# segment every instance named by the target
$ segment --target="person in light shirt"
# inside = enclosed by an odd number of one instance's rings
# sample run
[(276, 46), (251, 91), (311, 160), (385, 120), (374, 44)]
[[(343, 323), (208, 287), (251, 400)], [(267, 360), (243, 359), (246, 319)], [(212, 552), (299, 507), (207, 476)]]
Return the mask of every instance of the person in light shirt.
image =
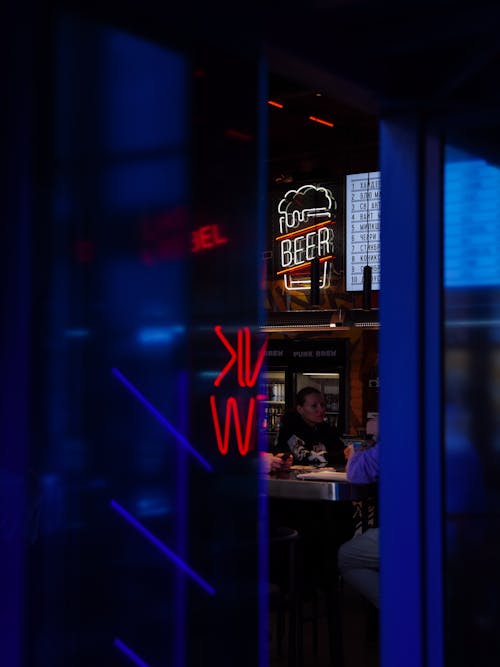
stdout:
[[(343, 578), (349, 585), (371, 601), (374, 606), (379, 608), (379, 528), (371, 528), (361, 534), (355, 536), (340, 547), (338, 554), (338, 562), (339, 570)], [(367, 449), (355, 450), (351, 445), (347, 449), (346, 455), (348, 459), (346, 469), (347, 478), (351, 483), (362, 484), (376, 483), (379, 479), (379, 444), (377, 441), (373, 446)], [(378, 436), (378, 421), (372, 434), (376, 440)]]

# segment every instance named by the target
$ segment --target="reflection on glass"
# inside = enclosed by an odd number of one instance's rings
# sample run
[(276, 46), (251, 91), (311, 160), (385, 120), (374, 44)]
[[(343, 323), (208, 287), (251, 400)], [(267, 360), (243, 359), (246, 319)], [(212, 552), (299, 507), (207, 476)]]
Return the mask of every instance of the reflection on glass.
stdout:
[(498, 219), (500, 208), (500, 166), (486, 161), (481, 157), (447, 146), (445, 157), (444, 234), (445, 378), (445, 483), (446, 558), (445, 569), (446, 601), (445, 608), (447, 665), (491, 665), (491, 655), (498, 655), (498, 600), (500, 596), (500, 474), (500, 227)]
[[(189, 241), (186, 198), (188, 189), (187, 70), (185, 56), (120, 31), (65, 17), (57, 23), (54, 67), (53, 144), (50, 151), (50, 207), (46, 232), (48, 302), (40, 323), (44, 364), (37, 383), (39, 413), (33, 470), (38, 483), (31, 516), (25, 518), (26, 528), (36, 539), (30, 565), (32, 583), (29, 590), (30, 632), (27, 638), (26, 665), (105, 665), (133, 658), (139, 664), (171, 664), (186, 631), (182, 592), (179, 587), (178, 566), (156, 547), (163, 543), (181, 559), (187, 554), (184, 471), (187, 457), (174, 438), (111, 372), (118, 368), (178, 430), (186, 430), (185, 337), (187, 322), (183, 290)], [(123, 507), (132, 519), (128, 522), (112, 508)], [(148, 534), (158, 537), (158, 545), (146, 539)]]

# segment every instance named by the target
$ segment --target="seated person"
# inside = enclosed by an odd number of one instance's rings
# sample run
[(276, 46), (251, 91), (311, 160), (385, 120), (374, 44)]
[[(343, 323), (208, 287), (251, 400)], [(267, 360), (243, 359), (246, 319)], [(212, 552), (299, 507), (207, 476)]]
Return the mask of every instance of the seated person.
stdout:
[[(379, 528), (371, 528), (361, 534), (355, 536), (340, 547), (338, 554), (338, 563), (340, 574), (351, 586), (372, 602), (375, 607), (379, 608)], [(346, 470), (348, 481), (359, 484), (365, 484), (378, 482), (379, 476), (379, 446), (377, 442), (372, 448), (355, 451), (351, 445), (346, 454), (348, 458)]]
[(293, 454), (293, 463), (303, 465), (326, 466), (343, 466), (345, 462), (344, 450), (345, 446), (336, 428), (328, 423), (325, 419), (325, 401), (321, 392), (313, 387), (305, 387), (296, 394), (296, 404), (294, 409), (285, 413), (282, 418), (276, 443), (273, 450), (273, 454), (288, 453)]

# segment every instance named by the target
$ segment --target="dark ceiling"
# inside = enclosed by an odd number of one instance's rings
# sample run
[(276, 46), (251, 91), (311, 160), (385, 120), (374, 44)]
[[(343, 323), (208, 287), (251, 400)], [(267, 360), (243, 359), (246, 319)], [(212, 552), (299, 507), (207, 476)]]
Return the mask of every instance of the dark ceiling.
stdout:
[[(432, 118), (446, 130), (448, 138), (458, 137), (459, 141), (481, 151), (491, 160), (500, 161), (500, 0), (277, 0), (265, 3), (250, 1), (235, 5), (227, 0), (214, 0), (210, 3), (167, 3), (156, 0), (104, 0), (96, 11), (101, 18), (107, 16), (151, 37), (195, 44), (197, 40), (206, 41), (230, 51), (239, 51), (253, 58), (264, 51), (271, 71), (270, 96), (287, 103), (283, 110), (269, 110), (270, 135), (269, 154), (270, 177), (275, 178), (288, 169), (310, 174), (321, 172), (334, 156), (340, 170), (357, 169), (359, 164), (377, 165), (377, 120), (390, 114), (409, 112)], [(303, 120), (308, 111), (332, 119), (336, 127), (330, 129)], [(90, 4), (81, 0), (54, 0), (66, 6), (78, 7), (85, 13), (91, 13)]]
[[(313, 7), (296, 13), (296, 20), (274, 14), (266, 21), (264, 31), (270, 65), (275, 77), (271, 79), (271, 95), (278, 96), (282, 87), (279, 77), (294, 78), (296, 88), (289, 91), (289, 114), (300, 115), (306, 106), (333, 118), (335, 124), (330, 140), (324, 131), (325, 152), (337, 152), (342, 163), (347, 149), (353, 162), (362, 154), (365, 162), (373, 163), (373, 149), (377, 142), (377, 119), (388, 115), (409, 112), (432, 118), (452, 142), (455, 138), (466, 147), (482, 152), (485, 158), (500, 162), (500, 1), (415, 1), (338, 0), (312, 3)], [(271, 165), (278, 164), (284, 155), (293, 156), (292, 147), (287, 145), (285, 134), (278, 126), (278, 113), (271, 114)], [(309, 145), (311, 154), (321, 163), (322, 140), (318, 129), (309, 128), (293, 136), (292, 146)], [(314, 96), (318, 91), (324, 95), (320, 98)], [(290, 121), (289, 129), (296, 125)]]
[[(428, 108), (444, 107), (452, 101), (463, 111), (469, 109), (472, 103), (499, 102), (500, 95), (496, 85), (500, 68), (500, 3), (496, 0), (483, 1), (417, 0), (394, 1), (344, 0), (345, 1), (313, 3), (319, 8), (302, 11), (295, 22), (275, 16), (268, 22), (264, 37), (271, 48), (291, 50), (296, 56), (314, 66), (320, 75), (327, 71), (331, 76), (331, 82), (345, 80), (361, 87), (373, 98), (372, 111), (382, 112), (386, 109), (410, 104)], [(273, 26), (275, 21), (281, 22), (282, 30), (276, 30)]]
[(112, 20), (161, 40), (167, 38), (185, 42), (208, 41), (226, 48), (256, 54), (264, 45), (273, 71), (313, 89), (320, 88), (330, 95), (349, 101), (362, 110), (379, 114), (399, 108), (448, 109), (453, 105), (457, 114), (466, 113), (479, 104), (485, 108), (499, 105), (500, 99), (498, 84), (500, 72), (500, 1), (495, 0), (292, 0), (261, 3), (253, 0), (240, 3), (236, 12), (234, 3), (224, 0), (214, 0), (210, 3), (167, 3), (156, 0), (103, 0), (98, 11), (91, 11), (92, 4), (81, 0), (54, 0), (56, 4)]
[[(282, 109), (270, 104), (268, 108), (268, 170), (271, 181), (277, 182), (292, 178), (296, 180), (343, 176), (347, 173), (378, 169), (378, 119), (376, 115), (367, 113), (339, 101), (326, 94), (319, 88), (311, 89), (272, 73), (270, 78), (269, 93), (270, 100), (282, 104)], [(332, 123), (334, 127), (319, 122)]]

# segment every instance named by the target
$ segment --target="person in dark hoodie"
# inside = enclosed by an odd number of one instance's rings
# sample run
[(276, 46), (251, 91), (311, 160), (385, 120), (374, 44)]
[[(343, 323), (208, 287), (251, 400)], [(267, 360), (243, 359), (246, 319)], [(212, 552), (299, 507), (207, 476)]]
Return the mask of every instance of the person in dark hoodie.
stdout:
[(314, 387), (304, 387), (296, 394), (295, 408), (287, 412), (283, 415), (277, 439), (272, 453), (276, 455), (280, 453), (293, 453), (293, 464), (317, 466), (345, 466), (345, 445), (335, 427), (325, 420), (325, 401), (322, 393)]

